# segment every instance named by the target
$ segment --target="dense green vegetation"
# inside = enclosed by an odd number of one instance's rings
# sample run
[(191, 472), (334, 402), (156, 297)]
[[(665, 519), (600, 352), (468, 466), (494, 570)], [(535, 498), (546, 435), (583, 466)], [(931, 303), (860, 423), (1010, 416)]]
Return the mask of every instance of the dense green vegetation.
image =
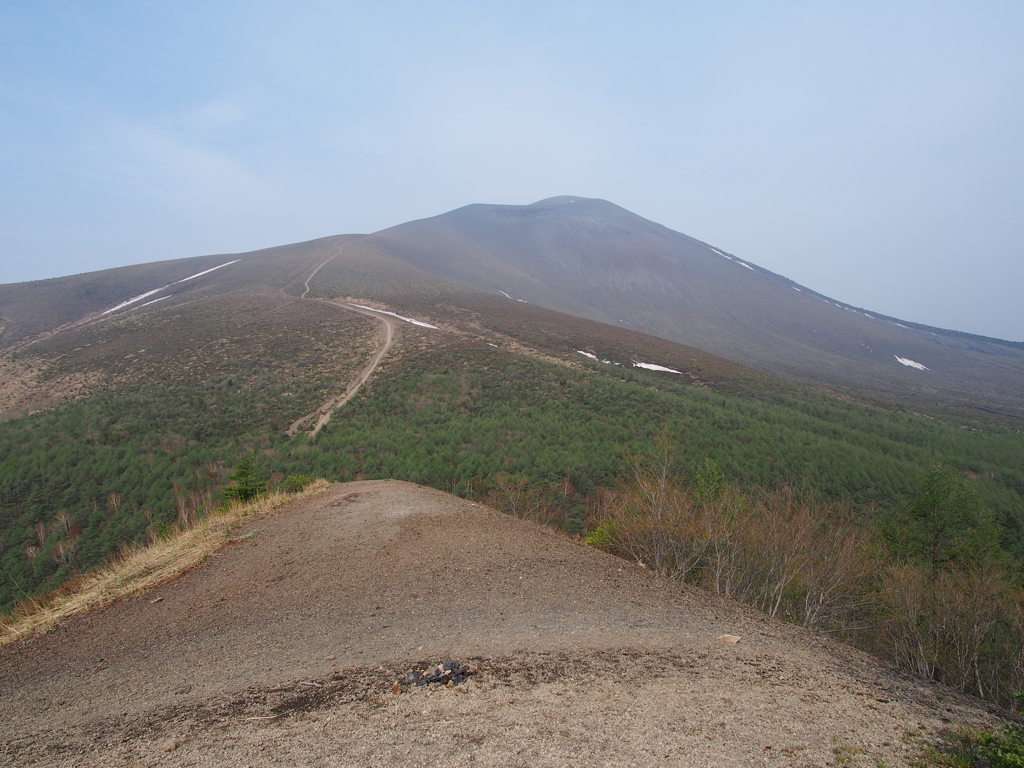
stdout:
[(322, 434), (314, 451), (295, 444), (280, 446), (280, 452), (291, 457), (283, 468), (349, 481), (359, 474), (375, 478), (394, 477), (472, 495), (496, 472), (527, 476), (536, 482), (559, 482), (568, 478), (583, 495), (614, 486), (622, 471), (623, 454), (648, 448), (653, 436), (667, 432), (679, 438), (675, 451), (681, 472), (710, 456), (730, 479), (746, 486), (774, 487), (798, 481), (864, 510), (892, 508), (912, 492), (923, 469), (944, 461), (971, 475), (981, 503), (996, 514), (1006, 529), (1007, 547), (1020, 554), (1024, 490), (1024, 438), (1002, 431), (974, 432), (928, 418), (866, 406), (806, 391), (760, 400), (717, 392), (676, 382), (668, 375), (608, 367), (593, 373), (552, 365), (521, 356), (446, 348), (413, 356), (375, 378), (372, 388), (356, 399)]
[[(368, 385), (312, 440), (302, 433), (289, 439), (284, 427), (319, 403), (327, 390), (315, 355), (313, 376), (294, 365), (264, 364), (259, 344), (223, 358), (208, 350), (161, 381), (147, 376), (112, 382), (95, 395), (0, 424), (0, 608), (5, 611), (104, 561), (129, 542), (151, 540), (177, 525), (189, 525), (221, 500), (259, 492), (269, 485), (299, 485), (313, 475), (336, 481), (395, 478), (434, 486), (581, 534), (607, 549), (644, 560), (668, 575), (715, 589), (786, 619), (840, 634), (916, 672), (1004, 702), (1024, 681), (1024, 665), (1015, 651), (1024, 633), (1022, 578), (1024, 551), (1024, 436), (1001, 426), (928, 416), (837, 397), (803, 385), (715, 374), (714, 381), (601, 364), (560, 365), (451, 335), (443, 343), (412, 344), (380, 367)], [(638, 461), (657, 445), (664, 450), (663, 474), (679, 486), (664, 514), (622, 501), (637, 497)], [(771, 570), (778, 563), (802, 562), (801, 570)], [(799, 547), (798, 557), (787, 559), (785, 544)], [(820, 589), (825, 577), (835, 581), (827, 595)], [(643, 548), (658, 541), (657, 557)]]
[(260, 374), (258, 366), (245, 376), (218, 375), (205, 379), (174, 379), (122, 387), (0, 426), (0, 604), (7, 611), (21, 598), (54, 587), (73, 573), (101, 562), (124, 543), (150, 537), (215, 500), (225, 474), (254, 449), (262, 450), (275, 477), (302, 474), (343, 481), (359, 477), (404, 479), (475, 497), (486, 497), (498, 478), (525, 478), (531, 486), (558, 487), (559, 523), (581, 534), (601, 489), (616, 487), (624, 473), (623, 456), (647, 449), (656, 435), (673, 434), (679, 472), (687, 472), (710, 456), (729, 480), (745, 487), (775, 487), (794, 482), (850, 503), (863, 516), (895, 515), (926, 469), (941, 461), (968, 475), (981, 505), (997, 516), (1006, 550), (1021, 555), (1024, 487), (1024, 438), (1002, 430), (971, 431), (930, 418), (857, 404), (805, 389), (782, 389), (758, 399), (694, 386), (668, 375), (608, 366), (580, 370), (486, 348), (458, 343), (409, 354), (382, 367), (369, 385), (311, 442), (303, 434), (289, 440), (281, 429), (291, 415), (297, 382)]

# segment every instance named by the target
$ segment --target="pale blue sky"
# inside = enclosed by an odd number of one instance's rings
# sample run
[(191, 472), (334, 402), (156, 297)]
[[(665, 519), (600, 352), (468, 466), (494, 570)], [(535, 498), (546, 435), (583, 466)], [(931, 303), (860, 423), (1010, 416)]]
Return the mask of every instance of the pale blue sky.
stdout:
[(341, 233), (368, 232), (475, 202), (522, 204), (561, 194), (601, 197), (854, 305), (915, 321), (1018, 340), (1024, 335), (1024, 2), (518, 2), (349, 3), (341, 2), (0, 2), (0, 282), (22, 281), (154, 260), (253, 249)]

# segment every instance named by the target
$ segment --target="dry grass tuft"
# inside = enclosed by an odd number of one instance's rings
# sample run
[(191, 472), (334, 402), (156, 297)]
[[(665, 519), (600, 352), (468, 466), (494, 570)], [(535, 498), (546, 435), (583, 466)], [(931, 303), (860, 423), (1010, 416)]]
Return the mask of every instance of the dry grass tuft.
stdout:
[(43, 634), (70, 617), (104, 607), (167, 582), (204, 562), (206, 558), (230, 541), (230, 532), (245, 518), (274, 511), (293, 501), (326, 492), (330, 486), (326, 480), (318, 479), (297, 494), (274, 492), (246, 504), (233, 503), (212, 513), (186, 528), (176, 528), (170, 535), (147, 546), (138, 546), (125, 550), (120, 558), (64, 585), (53, 593), (27, 601), (9, 616), (0, 617), (0, 646), (31, 635)]

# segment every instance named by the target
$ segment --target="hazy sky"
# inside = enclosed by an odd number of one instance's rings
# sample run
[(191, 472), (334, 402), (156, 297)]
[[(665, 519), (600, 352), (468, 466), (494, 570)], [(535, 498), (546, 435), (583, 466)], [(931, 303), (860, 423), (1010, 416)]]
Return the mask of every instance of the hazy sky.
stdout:
[(1024, 2), (619, 2), (201, 2), (69, 2), (0, 0), (0, 282), (22, 281), (154, 260), (255, 249), (339, 233), (368, 232), (475, 202), (522, 204), (561, 194), (601, 197), (841, 300), (913, 321), (1018, 340), (1024, 333)]

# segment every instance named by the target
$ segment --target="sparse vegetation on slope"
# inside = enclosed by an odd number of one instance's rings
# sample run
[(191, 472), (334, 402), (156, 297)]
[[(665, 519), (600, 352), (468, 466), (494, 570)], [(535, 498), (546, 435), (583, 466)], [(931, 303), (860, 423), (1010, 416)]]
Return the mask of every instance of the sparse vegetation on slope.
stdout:
[(32, 634), (46, 631), (70, 617), (97, 609), (160, 585), (201, 564), (215, 551), (231, 541), (231, 532), (247, 517), (273, 511), (295, 500), (325, 492), (329, 485), (323, 480), (299, 482), (290, 483), (289, 490), (260, 494), (247, 501), (231, 503), (187, 524), (174, 525), (153, 542), (145, 545), (126, 545), (116, 559), (68, 582), (41, 599), (28, 598), (12, 613), (0, 618), (0, 646)]

